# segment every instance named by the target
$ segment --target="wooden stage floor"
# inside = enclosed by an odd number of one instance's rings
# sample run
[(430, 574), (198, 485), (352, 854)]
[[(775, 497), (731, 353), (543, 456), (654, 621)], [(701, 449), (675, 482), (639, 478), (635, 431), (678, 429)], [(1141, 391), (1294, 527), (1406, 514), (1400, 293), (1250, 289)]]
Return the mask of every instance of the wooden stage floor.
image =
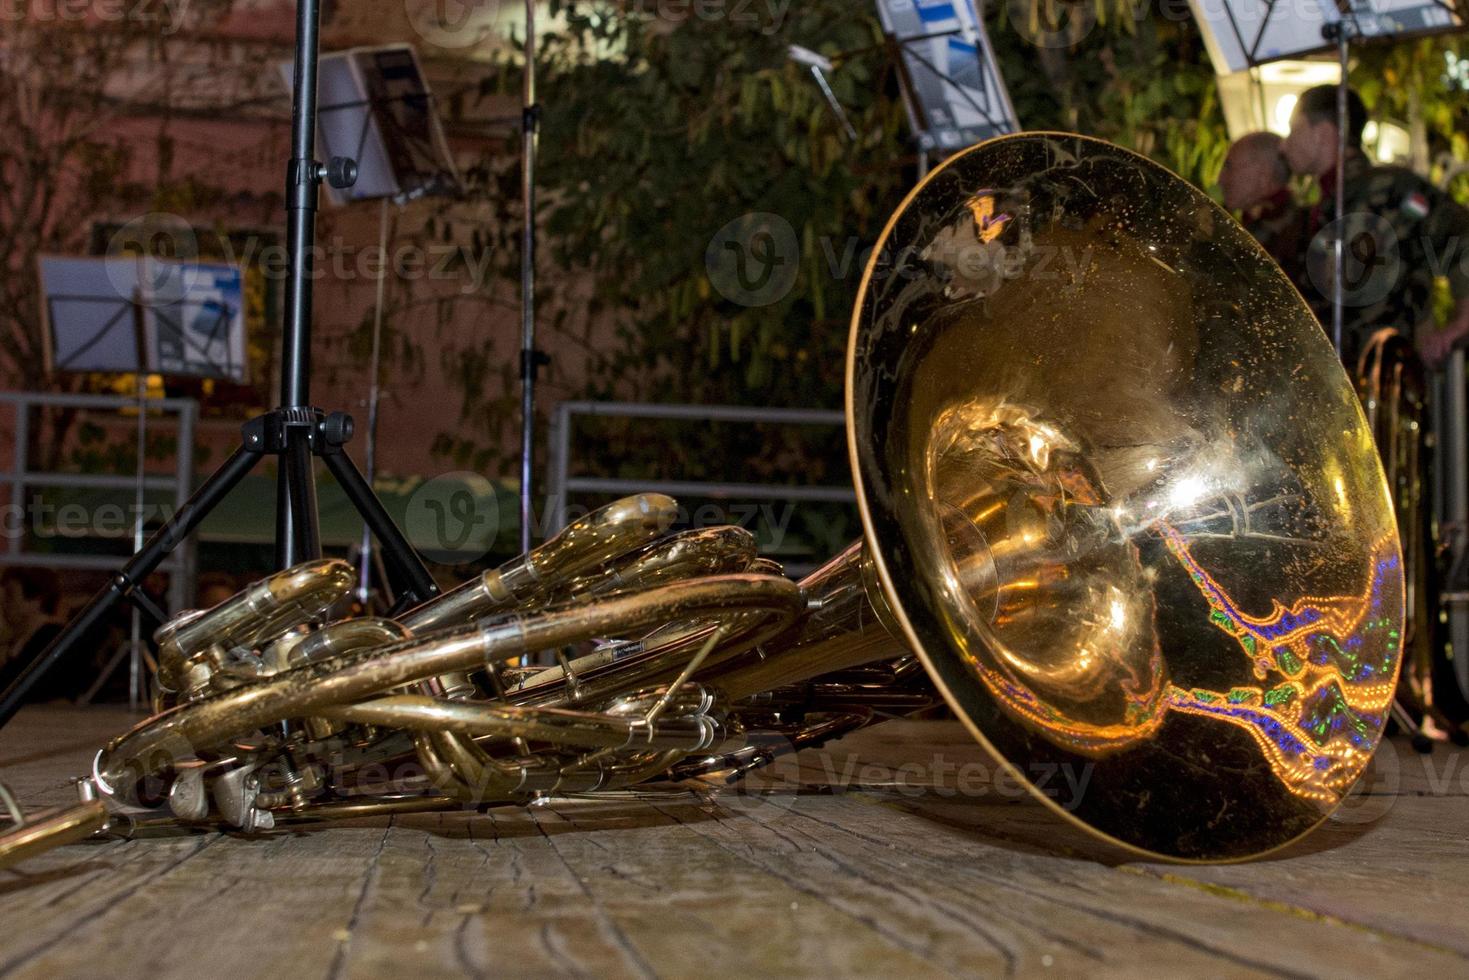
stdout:
[[(1441, 747), (1429, 758), (1393, 744), (1368, 791), (1349, 803), (1347, 819), (1331, 822), (1290, 853), (1250, 864), (1208, 867), (1108, 861), (1008, 783), (988, 781), (983, 757), (956, 723), (902, 722), (881, 726), (776, 768), (760, 790), (712, 800), (687, 792), (646, 800), (556, 802), (540, 808), (371, 820), (251, 838), (210, 835), (75, 845), (0, 874), (0, 976), (243, 977), (616, 976), (856, 975), (1463, 976), (1469, 973), (1469, 753)], [(83, 769), (103, 739), (129, 723), (116, 709), (30, 708), (0, 734), (0, 775), (30, 804), (68, 799), (64, 778)]]

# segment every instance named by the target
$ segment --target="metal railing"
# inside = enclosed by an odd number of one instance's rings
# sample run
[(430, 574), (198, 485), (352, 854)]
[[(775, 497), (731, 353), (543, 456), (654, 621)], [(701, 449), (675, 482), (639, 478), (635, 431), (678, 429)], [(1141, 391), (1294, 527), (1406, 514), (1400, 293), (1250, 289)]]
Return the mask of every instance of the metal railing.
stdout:
[[(0, 565), (107, 571), (118, 569), (127, 559), (114, 554), (52, 553), (26, 550), (25, 515), (27, 488), (112, 489), (138, 491), (140, 482), (138, 474), (52, 472), (31, 470), (29, 452), (31, 413), (36, 408), (70, 408), (118, 412), (139, 410), (139, 399), (121, 396), (0, 391), (0, 404), (14, 407), (15, 425), (11, 465), (0, 473), (0, 485), (8, 485), (11, 519), (4, 522), (5, 547), (0, 550)], [(192, 470), (197, 404), (193, 399), (165, 398), (142, 401), (149, 412), (176, 416), (178, 449), (174, 475), (142, 475), (142, 490), (172, 491), (174, 508), (182, 507), (191, 492)], [(194, 571), (194, 545), (191, 538), (162, 563), (159, 570), (169, 573), (169, 599), (171, 610), (177, 612), (191, 600)]]
[(579, 416), (638, 418), (710, 422), (731, 422), (829, 426), (845, 426), (845, 413), (834, 410), (667, 404), (572, 401), (559, 403), (552, 416), (549, 437), (550, 449), (548, 491), (550, 519), (547, 536), (568, 524), (569, 495), (578, 493), (623, 495), (646, 491), (698, 498), (854, 503), (856, 495), (850, 485), (839, 487), (712, 481), (666, 480), (633, 480), (595, 477), (573, 477), (569, 476), (574, 419)]

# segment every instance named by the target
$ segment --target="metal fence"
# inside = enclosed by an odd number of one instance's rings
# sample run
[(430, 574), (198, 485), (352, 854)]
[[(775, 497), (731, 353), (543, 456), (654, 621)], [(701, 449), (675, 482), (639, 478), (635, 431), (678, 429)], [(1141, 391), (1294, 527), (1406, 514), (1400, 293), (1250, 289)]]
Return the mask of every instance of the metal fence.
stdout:
[[(0, 391), (0, 405), (13, 406), (15, 417), (14, 444), (9, 469), (0, 470), (0, 485), (9, 485), (10, 518), (4, 522), (5, 547), (0, 550), (0, 565), (107, 571), (118, 569), (126, 560), (115, 554), (57, 553), (27, 550), (24, 516), (27, 509), (27, 489), (42, 487), (138, 491), (139, 473), (81, 473), (32, 470), (29, 455), (31, 413), (38, 408), (64, 408), (120, 413), (139, 410), (140, 400), (121, 396), (87, 395)], [(173, 475), (142, 475), (143, 490), (171, 492), (175, 509), (188, 500), (191, 489), (197, 403), (190, 398), (145, 399), (146, 410), (173, 419), (178, 441), (177, 459)], [(194, 544), (190, 538), (159, 567), (170, 576), (169, 599), (171, 610), (177, 612), (192, 599), (194, 571)]]
[(570, 496), (577, 494), (607, 494), (624, 495), (642, 492), (658, 492), (676, 496), (728, 500), (854, 503), (856, 497), (852, 486), (809, 486), (721, 481), (661, 480), (634, 480), (598, 477), (571, 477), (570, 470), (575, 420), (579, 417), (614, 417), (707, 422), (729, 422), (829, 426), (845, 426), (845, 413), (833, 410), (666, 404), (571, 401), (559, 403), (552, 417), (549, 436), (548, 504), (550, 520), (547, 535), (567, 525)]

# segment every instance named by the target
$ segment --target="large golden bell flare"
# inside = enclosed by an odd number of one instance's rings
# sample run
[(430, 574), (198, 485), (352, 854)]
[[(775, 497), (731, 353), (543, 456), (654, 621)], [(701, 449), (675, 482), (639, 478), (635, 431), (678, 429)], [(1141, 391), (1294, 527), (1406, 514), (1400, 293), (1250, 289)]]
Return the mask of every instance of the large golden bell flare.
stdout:
[(1027, 134), (990, 141), (947, 161), (911, 194), (886, 228), (866, 272), (852, 327), (848, 366), (849, 443), (869, 548), (892, 613), (965, 723), (1045, 802), (1123, 846), (1176, 858), (1218, 860), (1256, 855), (1296, 839), (1331, 814), (1363, 771), (1384, 728), (1399, 669), (1404, 584), (1398, 538), (1384, 475), (1354, 390), (1315, 318), (1281, 271), (1229, 215), (1188, 183), (1147, 159), (1099, 141), (1066, 134)]

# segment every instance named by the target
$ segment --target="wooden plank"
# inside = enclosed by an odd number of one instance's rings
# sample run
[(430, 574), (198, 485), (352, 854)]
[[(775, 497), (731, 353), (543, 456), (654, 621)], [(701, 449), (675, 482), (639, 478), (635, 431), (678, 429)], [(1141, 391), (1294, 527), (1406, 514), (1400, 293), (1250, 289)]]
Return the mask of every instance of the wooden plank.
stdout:
[[(904, 722), (882, 726), (777, 766), (739, 791), (713, 799), (685, 791), (643, 799), (559, 800), (542, 807), (354, 821), (249, 839), (216, 835), (73, 846), (0, 876), (0, 976), (47, 977), (105, 971), (118, 976), (412, 976), (905, 975), (1131, 975), (1143, 970), (1200, 976), (1458, 975), (1469, 969), (1462, 884), (1469, 869), (1469, 802), (1447, 753), (1429, 769), (1402, 747), (1397, 783), (1366, 799), (1370, 822), (1334, 824), (1291, 856), (1236, 866), (1177, 866), (1099, 861), (1084, 835), (994, 783), (971, 778), (964, 794), (953, 793), (957, 769), (986, 762), (957, 724)], [(25, 711), (0, 741), (0, 773), (34, 800), (65, 798), (64, 776), (82, 768), (104, 738), (127, 724), (117, 713)]]

